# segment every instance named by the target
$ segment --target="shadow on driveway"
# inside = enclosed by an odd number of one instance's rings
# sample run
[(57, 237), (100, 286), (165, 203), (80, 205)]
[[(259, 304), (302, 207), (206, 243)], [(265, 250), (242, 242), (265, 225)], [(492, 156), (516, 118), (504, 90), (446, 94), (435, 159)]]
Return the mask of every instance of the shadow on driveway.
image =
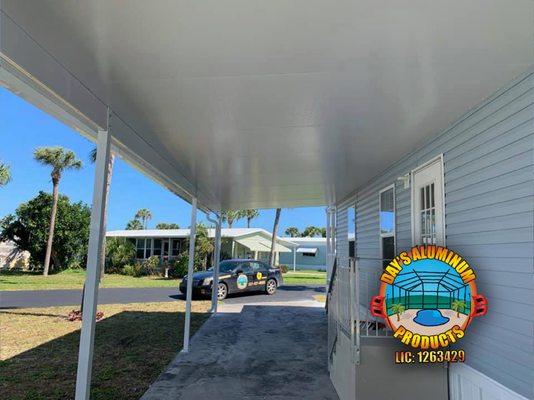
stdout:
[(327, 369), (327, 319), (322, 307), (244, 305), (239, 312), (230, 312), (222, 305), (221, 312), (211, 317), (200, 329), (192, 339), (190, 352), (179, 354), (141, 399), (146, 400), (168, 400), (172, 399), (191, 400), (206, 399), (233, 400), (237, 399), (256, 400), (264, 399), (281, 400), (305, 399), (310, 400), (338, 400), (337, 394), (331, 383)]

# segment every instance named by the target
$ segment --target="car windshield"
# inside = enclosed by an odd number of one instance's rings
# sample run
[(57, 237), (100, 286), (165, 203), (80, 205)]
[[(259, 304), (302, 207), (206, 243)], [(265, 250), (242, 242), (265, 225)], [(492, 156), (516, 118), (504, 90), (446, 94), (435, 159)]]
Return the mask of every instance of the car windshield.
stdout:
[[(232, 271), (236, 268), (241, 264), (241, 262), (233, 261), (222, 261), (219, 266), (219, 269), (221, 273), (227, 273)], [(214, 268), (210, 268), (211, 271)]]

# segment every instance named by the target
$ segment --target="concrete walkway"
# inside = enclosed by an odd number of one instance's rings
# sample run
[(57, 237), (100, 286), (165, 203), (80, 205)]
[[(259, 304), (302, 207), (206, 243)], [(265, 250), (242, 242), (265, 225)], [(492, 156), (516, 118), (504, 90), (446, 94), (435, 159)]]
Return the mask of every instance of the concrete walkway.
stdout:
[(189, 400), (208, 399), (227, 400), (294, 399), (321, 400), (338, 399), (327, 372), (327, 323), (323, 304), (311, 301), (240, 305), (236, 304), (224, 305), (218, 314), (210, 318), (192, 338), (190, 353), (180, 353), (144, 395), (141, 400), (167, 400), (172, 399)]

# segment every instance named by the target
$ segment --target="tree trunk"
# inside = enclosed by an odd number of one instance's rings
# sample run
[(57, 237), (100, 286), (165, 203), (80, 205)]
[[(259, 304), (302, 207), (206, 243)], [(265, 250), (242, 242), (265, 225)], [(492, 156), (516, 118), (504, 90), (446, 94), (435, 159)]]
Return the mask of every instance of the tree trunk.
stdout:
[(43, 275), (48, 277), (50, 267), (50, 263), (52, 250), (53, 239), (57, 209), (58, 197), (58, 193), (59, 179), (52, 177), (53, 185), (53, 199), (51, 212), (50, 219), (50, 223), (48, 235), (46, 253), (44, 263), (44, 270)]
[(228, 220), (227, 222), (229, 230), (230, 229), (232, 229), (233, 224), (233, 220)]
[(400, 313), (397, 313), (397, 321), (400, 322)]
[(251, 220), (250, 218), (247, 218), (247, 228), (250, 228), (250, 224)]
[(276, 211), (273, 229), (272, 235), (271, 248), (269, 258), (269, 266), (273, 266), (275, 252), (276, 246), (276, 240), (279, 222), (281, 210), (280, 208), (277, 208)]
[(106, 244), (106, 236), (105, 236), (107, 224), (107, 218), (109, 195), (111, 181), (114, 162), (114, 155), (111, 153), (108, 166), (108, 171), (106, 179), (106, 200), (103, 206), (104, 207), (103, 214), (104, 212), (103, 229), (104, 234), (103, 237), (103, 242), (102, 251), (100, 257), (100, 267), (101, 265), (99, 281), (101, 281), (103, 274), (104, 276), (105, 270)]

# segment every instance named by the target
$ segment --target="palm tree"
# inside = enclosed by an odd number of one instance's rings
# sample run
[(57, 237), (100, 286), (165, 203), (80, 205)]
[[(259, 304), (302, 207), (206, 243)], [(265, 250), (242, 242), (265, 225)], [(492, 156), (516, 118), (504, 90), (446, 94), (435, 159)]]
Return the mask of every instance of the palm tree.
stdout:
[(275, 250), (276, 240), (279, 223), (280, 218), (281, 210), (282, 209), (278, 208), (276, 210), (274, 223), (273, 228), (271, 246), (269, 258), (269, 265), (273, 266)]
[(319, 228), (320, 232), (320, 236), (324, 238), (326, 238), (326, 234), (327, 232), (325, 227), (321, 227), (323, 228)]
[(318, 235), (321, 235), (321, 229), (317, 227), (313, 226), (309, 226), (305, 228), (302, 233), (302, 237), (314, 237)]
[(147, 229), (147, 225), (148, 221), (152, 218), (152, 215), (149, 209), (147, 209), (143, 208), (143, 209), (138, 210), (135, 216), (136, 219), (140, 219), (142, 223), (143, 227), (143, 229)]
[(179, 225), (175, 223), (169, 223), (161, 222), (163, 223), (158, 223), (155, 228), (158, 229), (166, 230), (175, 229), (179, 229)]
[(228, 210), (222, 212), (222, 218), (223, 222), (227, 222), (228, 228), (232, 228), (234, 222), (242, 218), (243, 218), (243, 211), (241, 210)]
[[(113, 170), (114, 162), (115, 157), (113, 153), (110, 153), (110, 157), (108, 163), (108, 168), (106, 180), (106, 200), (103, 206), (104, 207), (103, 212), (104, 216), (103, 225), (103, 231), (106, 233), (108, 204), (110, 187)], [(103, 239), (103, 243), (101, 255), (101, 266), (102, 270), (101, 276), (104, 271), (105, 265), (105, 252), (106, 236), (104, 235)], [(90, 160), (93, 165), (96, 161), (97, 153), (97, 149), (96, 147), (91, 150), (89, 156)]]
[(53, 186), (53, 199), (50, 218), (50, 224), (45, 258), (44, 263), (44, 276), (48, 276), (52, 249), (53, 239), (57, 209), (58, 198), (59, 194), (58, 190), (59, 184), (63, 171), (70, 169), (80, 169), (82, 166), (82, 162), (76, 158), (75, 153), (70, 150), (60, 147), (39, 147), (34, 152), (34, 156), (35, 160), (44, 165), (52, 167), (51, 175)]
[(405, 309), (404, 305), (400, 303), (395, 303), (390, 306), (392, 313), (397, 315), (397, 322), (401, 321), (400, 320), (400, 316), (403, 312), (404, 314)]
[(0, 187), (5, 185), (11, 181), (11, 176), (10, 167), (6, 164), (0, 162)]
[(453, 301), (451, 306), (452, 310), (456, 311), (457, 313), (457, 318), (460, 318), (460, 310), (464, 311), (466, 307), (466, 303), (464, 301), (460, 300), (457, 300)]
[(143, 228), (143, 226), (141, 222), (137, 219), (132, 219), (134, 220), (130, 220), (126, 225), (125, 229), (128, 230), (142, 230)]
[(289, 227), (285, 230), (285, 234), (291, 237), (298, 237), (300, 236), (300, 232), (299, 232), (298, 228), (294, 227)]
[(247, 210), (242, 210), (241, 215), (247, 219), (247, 228), (250, 228), (250, 224), (253, 219), (258, 217), (259, 215), (259, 211), (255, 209), (251, 209)]
[(213, 253), (214, 249), (214, 245), (212, 241), (209, 237), (207, 228), (204, 224), (200, 223), (196, 227), (195, 251), (199, 256), (202, 261), (202, 268), (205, 270), (207, 266), (207, 262), (209, 254)]

